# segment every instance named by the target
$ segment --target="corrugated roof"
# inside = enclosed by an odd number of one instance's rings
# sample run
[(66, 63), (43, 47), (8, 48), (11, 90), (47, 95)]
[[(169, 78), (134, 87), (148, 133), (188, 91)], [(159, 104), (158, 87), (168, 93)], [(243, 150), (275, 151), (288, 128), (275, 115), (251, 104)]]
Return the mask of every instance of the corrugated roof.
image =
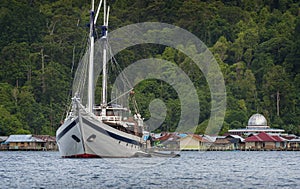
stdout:
[(43, 140), (32, 136), (33, 135), (11, 135), (7, 138), (6, 143), (13, 142), (44, 142)]
[(241, 141), (242, 142), (246, 141), (245, 140), (245, 139), (238, 135), (229, 135), (225, 137), (229, 138), (227, 137), (232, 137), (233, 138)]
[(297, 136), (293, 134), (282, 134), (280, 135), (283, 139), (284, 138), (288, 140), (291, 140), (297, 138)]
[(286, 140), (279, 136), (272, 136), (264, 132), (262, 132), (257, 135), (254, 135), (249, 137), (245, 139), (245, 142), (282, 142)]
[(181, 138), (175, 133), (166, 133), (166, 134), (158, 138), (155, 139), (161, 141), (172, 140), (178, 140), (176, 139)]
[(300, 138), (295, 138), (290, 140), (288, 141), (290, 142), (300, 142)]
[(202, 137), (207, 139), (208, 141), (212, 142), (216, 141), (217, 137), (218, 136), (216, 136), (202, 135)]
[(210, 143), (211, 141), (204, 137), (194, 134), (195, 135), (190, 135), (194, 138), (195, 138), (200, 141), (206, 143)]
[(9, 136), (0, 136), (0, 142), (5, 141), (8, 137)]
[(56, 141), (56, 137), (48, 135), (35, 135), (32, 137), (35, 137), (42, 140), (46, 142), (51, 142), (49, 141), (54, 142)]
[(231, 142), (228, 140), (229, 139), (224, 138), (217, 138), (215, 142), (213, 143), (216, 144), (227, 144)]
[(188, 135), (180, 139), (181, 140), (186, 139), (186, 137), (189, 137), (194, 139), (198, 141), (200, 141), (204, 143), (210, 143), (211, 141), (204, 137), (200, 136), (196, 134), (188, 134)]

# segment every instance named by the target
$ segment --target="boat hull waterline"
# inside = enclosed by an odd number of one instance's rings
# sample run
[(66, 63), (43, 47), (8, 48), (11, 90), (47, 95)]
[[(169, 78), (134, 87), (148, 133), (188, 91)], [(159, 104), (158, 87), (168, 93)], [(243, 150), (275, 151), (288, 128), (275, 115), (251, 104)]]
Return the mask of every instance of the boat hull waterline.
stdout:
[(66, 158), (119, 158), (142, 157), (177, 157), (181, 156), (177, 153), (170, 153), (150, 152), (152, 151), (146, 152), (142, 147), (142, 138), (122, 132), (107, 125), (99, 120), (95, 116), (91, 116), (87, 113), (82, 113), (81, 111), (80, 116), (74, 117), (66, 121), (57, 131), (57, 143), (60, 150), (59, 150), (61, 157)]
[(63, 157), (69, 157), (88, 158), (99, 157), (103, 158), (110, 157), (136, 157), (137, 152), (141, 151), (141, 142), (139, 137), (122, 132), (109, 126), (105, 124), (94, 116), (94, 117), (89, 116), (89, 114), (78, 116), (66, 121), (57, 131), (57, 141), (60, 151), (60, 155)]

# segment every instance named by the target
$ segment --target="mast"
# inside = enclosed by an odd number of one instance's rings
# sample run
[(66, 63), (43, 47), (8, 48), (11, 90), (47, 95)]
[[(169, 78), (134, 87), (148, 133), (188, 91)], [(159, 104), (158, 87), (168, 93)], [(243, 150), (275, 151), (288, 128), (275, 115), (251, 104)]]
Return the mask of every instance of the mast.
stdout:
[(108, 23), (109, 11), (109, 7), (110, 6), (106, 7), (106, 0), (104, 0), (104, 13), (103, 11), (104, 16), (102, 30), (103, 49), (103, 64), (102, 73), (103, 71), (102, 78), (103, 76), (102, 81), (102, 116), (106, 116), (107, 97), (107, 48), (106, 50), (107, 44), (107, 31)]
[(89, 68), (88, 85), (88, 104), (87, 108), (89, 112), (93, 112), (93, 104), (94, 98), (93, 100), (94, 93), (93, 95), (94, 89), (94, 82), (93, 78), (94, 72), (94, 0), (92, 0), (92, 3), (90, 15), (90, 32), (89, 36), (90, 40), (90, 49), (89, 64)]

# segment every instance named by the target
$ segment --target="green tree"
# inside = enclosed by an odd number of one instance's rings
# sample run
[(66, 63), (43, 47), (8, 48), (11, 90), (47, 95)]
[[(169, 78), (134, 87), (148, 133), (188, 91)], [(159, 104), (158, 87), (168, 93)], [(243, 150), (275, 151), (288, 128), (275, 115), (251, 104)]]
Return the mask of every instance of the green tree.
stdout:
[(226, 112), (225, 121), (225, 122), (230, 123), (230, 128), (240, 128), (246, 125), (247, 123), (248, 118), (246, 112), (244, 111), (233, 110), (229, 110)]
[(228, 56), (227, 52), (229, 48), (230, 43), (227, 40), (224, 36), (221, 36), (211, 49), (211, 50), (214, 54), (218, 54), (221, 60), (224, 61), (227, 57)]
[(22, 128), (22, 122), (20, 122), (16, 116), (12, 115), (2, 106), (0, 106), (0, 135), (5, 136), (7, 136), (13, 134), (17, 131)]
[(1, 52), (1, 56), (0, 65), (1, 69), (0, 74), (0, 78), (1, 80), (10, 84), (18, 87), (20, 84), (20, 86), (24, 85), (28, 78), (28, 77), (30, 70), (30, 61), (29, 57), (30, 53), (28, 44), (24, 42), (20, 43), (13, 42), (3, 48)]
[[(264, 86), (263, 84), (264, 93), (265, 97), (269, 99), (271, 102), (270, 106), (271, 105), (273, 107), (269, 107), (271, 111), (275, 109), (274, 108), (275, 106), (277, 118), (278, 117), (280, 117), (280, 113), (281, 107), (286, 106), (290, 106), (291, 104), (290, 105), (289, 95), (291, 91), (291, 85), (290, 83), (288, 74), (287, 74), (282, 66), (277, 65), (273, 67), (272, 67), (268, 73), (264, 76)], [(283, 103), (280, 102), (283, 101)], [(274, 102), (276, 103), (271, 103)]]
[(30, 87), (22, 87), (18, 96), (18, 100), (17, 111), (18, 109), (16, 116), (21, 120), (23, 124), (23, 128), (31, 131), (31, 133), (37, 134), (42, 133), (39, 131), (41, 131), (40, 127), (44, 124), (45, 124), (45, 121), (42, 114), (41, 107), (36, 102), (33, 95), (32, 90)]
[(5, 107), (5, 108), (8, 112), (13, 113), (15, 112), (15, 106), (17, 102), (17, 91), (14, 90), (12, 86), (7, 83), (0, 83), (0, 106)]
[(30, 43), (40, 41), (43, 35), (45, 27), (45, 17), (39, 9), (38, 5), (31, 4), (26, 1), (5, 0), (1, 0), (0, 5), (0, 25), (2, 26), (0, 29), (0, 50), (5, 46), (14, 41), (17, 43), (23, 43), (21, 42)]

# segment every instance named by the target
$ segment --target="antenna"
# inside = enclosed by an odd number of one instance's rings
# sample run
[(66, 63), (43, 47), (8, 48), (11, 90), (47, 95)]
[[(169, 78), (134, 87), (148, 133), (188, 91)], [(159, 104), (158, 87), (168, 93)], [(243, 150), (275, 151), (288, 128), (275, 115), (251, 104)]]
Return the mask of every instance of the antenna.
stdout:
[(101, 0), (97, 9), (97, 10), (94, 21), (94, 25), (96, 25), (97, 19), (99, 15), (100, 9), (102, 4), (102, 0)]

